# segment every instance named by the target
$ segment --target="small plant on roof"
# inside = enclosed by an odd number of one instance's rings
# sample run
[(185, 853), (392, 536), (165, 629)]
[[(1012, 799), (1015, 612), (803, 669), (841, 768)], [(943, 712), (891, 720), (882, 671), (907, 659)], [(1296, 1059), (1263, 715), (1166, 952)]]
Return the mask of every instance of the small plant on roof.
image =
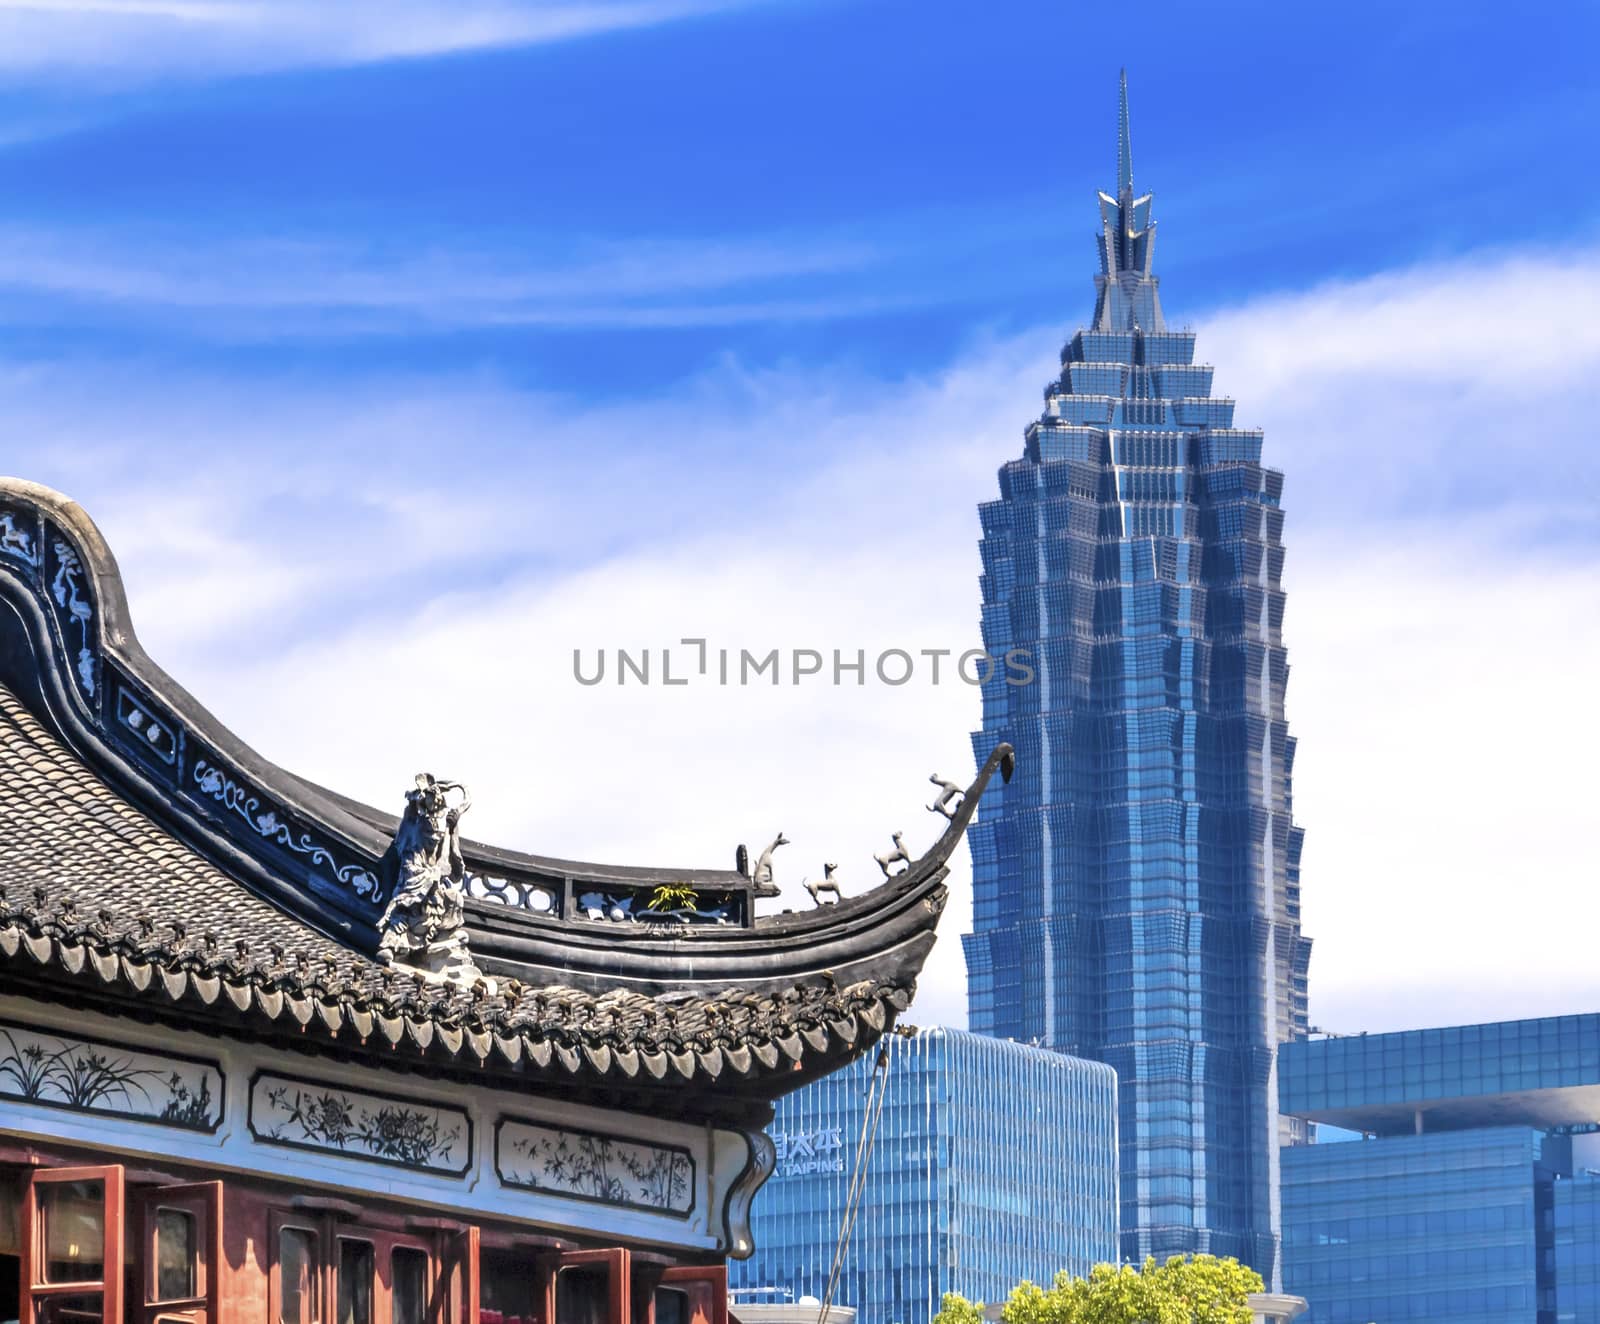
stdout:
[(668, 911), (680, 909), (695, 909), (699, 900), (697, 891), (687, 883), (665, 883), (656, 887), (647, 905), (648, 909), (658, 911)]

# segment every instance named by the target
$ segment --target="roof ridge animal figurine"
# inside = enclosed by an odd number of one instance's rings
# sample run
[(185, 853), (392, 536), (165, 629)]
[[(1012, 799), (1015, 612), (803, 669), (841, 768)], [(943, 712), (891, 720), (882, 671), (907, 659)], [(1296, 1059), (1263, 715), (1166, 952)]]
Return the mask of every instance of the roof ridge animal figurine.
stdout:
[(929, 811), (941, 814), (948, 820), (954, 820), (965, 797), (965, 790), (954, 782), (943, 778), (938, 773), (930, 775), (929, 781), (940, 788), (941, 792), (934, 802), (926, 806)]
[(816, 905), (822, 905), (820, 894), (827, 892), (833, 895), (836, 903), (843, 900), (842, 891), (836, 877), (837, 863), (825, 863), (823, 879), (813, 882), (805, 882), (803, 885)]
[(892, 834), (895, 849), (891, 852), (873, 856), (886, 878), (897, 876), (892, 869), (893, 864), (903, 862), (907, 869), (898, 871), (903, 873), (910, 868), (912, 862), (903, 840), (903, 834), (897, 831)]
[(736, 854), (736, 869), (739, 874), (752, 882), (754, 888), (753, 895), (757, 897), (777, 897), (781, 890), (773, 882), (773, 855), (778, 848), (791, 843), (780, 829), (774, 839), (760, 855), (753, 870), (750, 866), (748, 847), (742, 843), (738, 846)]

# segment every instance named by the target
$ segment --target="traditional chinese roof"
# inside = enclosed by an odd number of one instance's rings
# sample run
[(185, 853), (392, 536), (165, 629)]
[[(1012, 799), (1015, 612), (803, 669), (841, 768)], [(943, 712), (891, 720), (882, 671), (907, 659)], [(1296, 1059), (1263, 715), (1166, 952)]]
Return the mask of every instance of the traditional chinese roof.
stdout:
[[(1010, 757), (998, 749), (931, 850), (871, 893), (805, 914), (755, 918), (756, 880), (735, 871), (619, 868), (548, 859), (467, 843), (469, 942), (482, 978), (463, 987), (375, 963), (376, 925), (393, 872), (385, 856), (397, 819), (314, 787), (255, 755), (144, 655), (133, 632), (115, 563), (94, 525), (72, 502), (36, 485), (0, 479), (0, 990), (315, 1050), (460, 1074), (517, 1076), (536, 1088), (712, 1116), (755, 1116), (773, 1098), (865, 1051), (908, 1004), (945, 900), (946, 864), (992, 772)], [(666, 922), (637, 918), (643, 897), (662, 881), (690, 882), (716, 911)]]

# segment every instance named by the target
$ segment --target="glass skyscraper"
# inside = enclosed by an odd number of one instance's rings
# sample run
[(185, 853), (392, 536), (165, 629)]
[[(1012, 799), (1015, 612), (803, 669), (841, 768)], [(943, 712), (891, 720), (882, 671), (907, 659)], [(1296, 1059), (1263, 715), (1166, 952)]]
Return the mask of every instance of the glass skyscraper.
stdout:
[(1286, 725), (1281, 473), (1262, 466), (1262, 432), (1233, 427), (1233, 400), (1212, 395), (1212, 367), (1194, 362), (1194, 333), (1167, 327), (1154, 274), (1152, 196), (1134, 192), (1125, 77), (1119, 106), (1117, 194), (1099, 194), (1099, 269), (1092, 325), (1071, 337), (1021, 457), (999, 470), (1000, 498), (982, 505), (982, 639), (995, 658), (1017, 648), (1032, 654), (1033, 684), (1011, 684), (999, 667), (984, 691), (984, 727), (973, 739), (980, 761), (1000, 739), (1017, 747), (1018, 771), (973, 827), (975, 932), (966, 937), (971, 1028), (1107, 1062), (1119, 1075), (1123, 1255), (1206, 1252), (1239, 1256), (1273, 1282), (1277, 1271), (1276, 1163), (1280, 1143), (1303, 1136), (1301, 1124), (1279, 1118), (1273, 1074), (1275, 1045), (1304, 1033), (1309, 942), (1299, 932), (1300, 831), (1290, 817), (1294, 743)]
[[(890, 1057), (882, 1113), (866, 1166), (863, 1199), (832, 1304), (857, 1307), (859, 1324), (928, 1324), (946, 1291), (1000, 1303), (1023, 1277), (1047, 1285), (1060, 1269), (1080, 1274), (1117, 1256), (1116, 1081), (1107, 1066), (958, 1030), (929, 1029), (909, 1039), (892, 1035), (883, 1042)], [(730, 1265), (730, 1289), (762, 1298), (824, 1296), (855, 1164), (875, 1061), (869, 1056), (782, 1099), (769, 1132), (779, 1149), (775, 1170), (752, 1208), (753, 1257)]]

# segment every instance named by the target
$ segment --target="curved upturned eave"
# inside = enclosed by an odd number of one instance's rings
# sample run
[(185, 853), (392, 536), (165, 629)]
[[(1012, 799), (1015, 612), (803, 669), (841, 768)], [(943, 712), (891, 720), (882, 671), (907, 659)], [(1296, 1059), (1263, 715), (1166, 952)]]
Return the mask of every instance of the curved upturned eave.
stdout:
[[(36, 508), (71, 538), (90, 577), (98, 618), (96, 623), (101, 651), (180, 717), (185, 725), (298, 818), (321, 827), (353, 856), (374, 869), (387, 850), (399, 818), (320, 786), (277, 765), (241, 739), (145, 652), (134, 629), (116, 557), (95, 523), (75, 501), (44, 485), (12, 477), (0, 477), (0, 498)], [(478, 869), (590, 882), (650, 883), (691, 879), (711, 887), (747, 881), (727, 868), (638, 867), (565, 860), (468, 841), (463, 844), (469, 862)], [(128, 766), (113, 755), (58, 686), (56, 693), (45, 695), (46, 712), (40, 714), (70, 744), (124, 775)], [(25, 620), (41, 667), (50, 656), (63, 666), (52, 634)]]
[(775, 988), (826, 977), (844, 985), (865, 977), (915, 979), (934, 941), (937, 922), (947, 899), (948, 864), (996, 770), (1008, 781), (1015, 754), (1004, 742), (992, 751), (942, 835), (924, 855), (874, 889), (834, 904), (759, 919), (749, 928), (702, 926), (655, 927), (632, 923), (561, 921), (479, 901), (469, 901), (473, 952), (486, 969), (538, 969), (575, 986), (595, 989), (619, 983), (651, 993), (685, 985)]
[[(1009, 777), (1011, 750), (997, 747), (934, 846), (908, 868), (867, 893), (813, 911), (758, 918), (750, 927), (699, 925), (672, 928), (548, 918), (528, 911), (468, 901), (472, 951), (490, 973), (550, 979), (597, 991), (620, 986), (651, 993), (703, 986), (778, 989), (800, 981), (835, 980), (842, 986), (868, 976), (914, 979), (932, 944), (950, 860), (995, 769)], [(181, 803), (122, 749), (105, 710), (108, 666), (92, 706), (64, 680), (72, 668), (38, 598), (44, 571), (29, 578), (1, 556), (0, 596), (11, 599), (38, 670), (34, 679), (42, 720), (114, 785), (219, 866), (287, 912), (357, 950), (375, 949), (377, 906), (357, 897), (315, 892), (300, 861), (275, 856), (214, 806)], [(198, 748), (219, 756), (280, 809), (356, 865), (378, 872), (398, 818), (296, 777), (243, 742), (145, 653), (134, 631), (116, 559), (95, 524), (75, 502), (48, 488), (23, 480), (0, 477), (0, 507), (25, 507), (72, 542), (91, 583), (100, 656), (161, 703)], [(463, 848), (471, 870), (529, 879), (568, 879), (577, 884), (687, 882), (701, 888), (750, 884), (731, 870), (619, 866), (548, 858), (467, 841)]]
[(945, 867), (940, 866), (911, 895), (901, 894), (838, 921), (788, 924), (766, 923), (750, 928), (683, 927), (680, 936), (660, 937), (635, 925), (559, 923), (496, 913), (497, 907), (477, 905), (472, 909), (470, 927), (473, 956), (486, 971), (526, 976), (531, 970), (545, 974), (552, 980), (593, 991), (621, 985), (643, 992), (660, 993), (687, 986), (710, 988), (736, 987), (770, 991), (827, 978), (844, 985), (866, 978), (915, 979), (933, 943), (935, 926), (946, 901)]

